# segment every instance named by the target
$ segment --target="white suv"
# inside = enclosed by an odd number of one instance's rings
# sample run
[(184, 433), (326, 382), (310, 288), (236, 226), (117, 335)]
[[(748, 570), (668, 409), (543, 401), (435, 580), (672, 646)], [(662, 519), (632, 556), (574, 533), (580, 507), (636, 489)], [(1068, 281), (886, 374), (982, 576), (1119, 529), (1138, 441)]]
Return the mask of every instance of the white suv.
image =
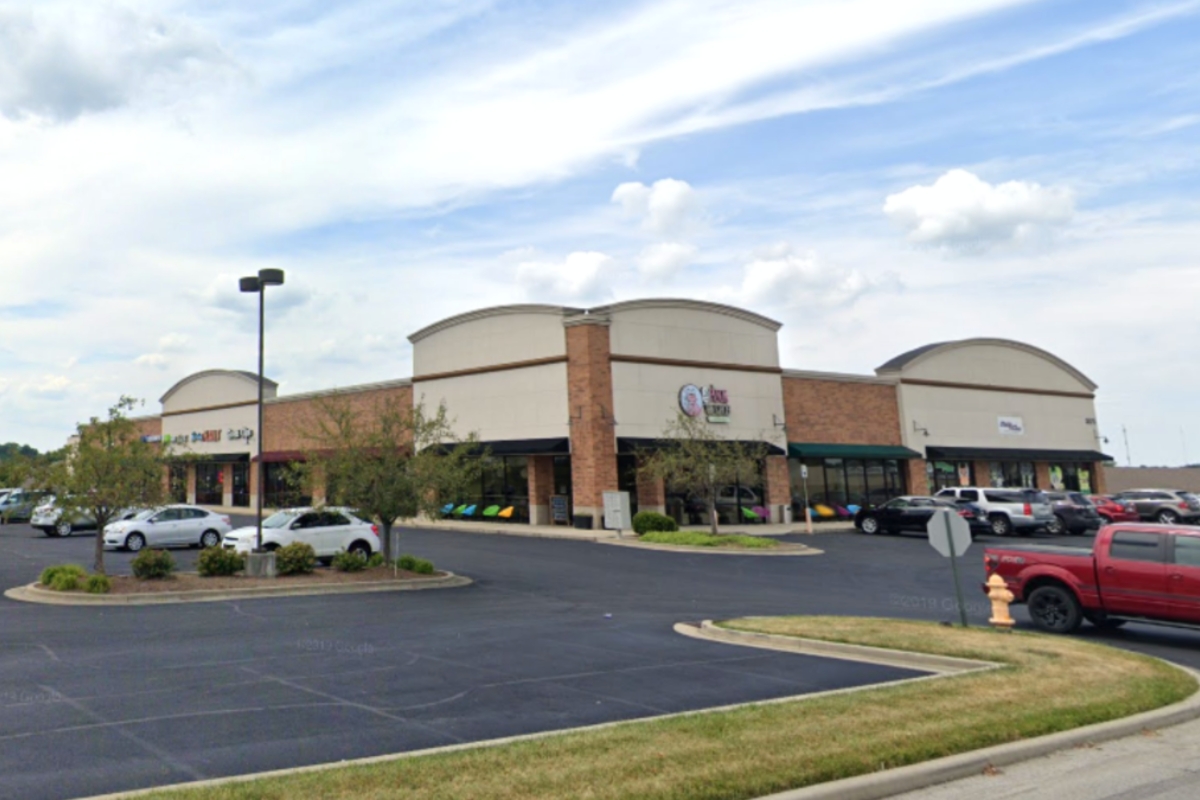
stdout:
[[(318, 558), (328, 559), (340, 552), (356, 552), (368, 557), (381, 549), (377, 526), (360, 520), (345, 510), (332, 508), (316, 509), (309, 507), (280, 510), (263, 521), (262, 539), (264, 549), (271, 550), (296, 542), (311, 544)], [(225, 535), (222, 543), (224, 548), (244, 553), (254, 551), (258, 529), (252, 526), (240, 528)]]
[(936, 497), (964, 503), (970, 502), (982, 508), (992, 532), (997, 535), (1008, 535), (1014, 532), (1025, 534), (1054, 525), (1056, 521), (1051, 503), (1045, 493), (1035, 489), (1016, 488), (950, 487), (937, 492)]

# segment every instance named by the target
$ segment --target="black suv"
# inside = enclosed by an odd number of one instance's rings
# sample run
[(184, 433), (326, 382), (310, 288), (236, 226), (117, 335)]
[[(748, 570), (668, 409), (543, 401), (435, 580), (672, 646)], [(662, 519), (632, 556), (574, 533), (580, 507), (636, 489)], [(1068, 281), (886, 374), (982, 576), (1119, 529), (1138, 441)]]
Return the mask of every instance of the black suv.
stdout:
[(1079, 492), (1051, 492), (1046, 493), (1051, 502), (1055, 517), (1055, 521), (1047, 525), (1047, 532), (1056, 535), (1068, 534), (1079, 535), (1093, 532), (1102, 526), (1103, 520), (1094, 506), (1086, 496)]
[(1200, 499), (1190, 492), (1166, 489), (1138, 489), (1121, 492), (1113, 497), (1116, 501), (1131, 504), (1143, 520), (1166, 524), (1185, 523), (1194, 524), (1200, 521)]

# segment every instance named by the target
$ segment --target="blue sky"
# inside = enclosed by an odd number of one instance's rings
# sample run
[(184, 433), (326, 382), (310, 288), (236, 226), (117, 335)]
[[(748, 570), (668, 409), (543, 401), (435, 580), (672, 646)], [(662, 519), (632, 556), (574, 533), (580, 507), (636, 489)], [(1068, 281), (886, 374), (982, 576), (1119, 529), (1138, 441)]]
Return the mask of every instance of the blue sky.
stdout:
[(254, 303), (237, 293), (236, 277), (269, 266), (287, 269), (288, 285), (269, 297), (268, 372), (288, 392), (407, 376), (412, 361), (405, 335), (444, 316), (487, 305), (517, 302), (591, 304), (643, 296), (684, 296), (739, 304), (783, 321), (781, 352), (785, 367), (867, 373), (896, 353), (927, 342), (972, 336), (1015, 337), (1059, 354), (1098, 382), (1099, 428), (1124, 464), (1123, 425), (1134, 464), (1200, 462), (1200, 427), (1196, 417), (1200, 217), (1200, 2), (1075, 2), (908, 0), (566, 3), (442, 2), (0, 2), (0, 351), (0, 438), (51, 448), (122, 393), (146, 398), (149, 411), (172, 382), (201, 368), (254, 368)]

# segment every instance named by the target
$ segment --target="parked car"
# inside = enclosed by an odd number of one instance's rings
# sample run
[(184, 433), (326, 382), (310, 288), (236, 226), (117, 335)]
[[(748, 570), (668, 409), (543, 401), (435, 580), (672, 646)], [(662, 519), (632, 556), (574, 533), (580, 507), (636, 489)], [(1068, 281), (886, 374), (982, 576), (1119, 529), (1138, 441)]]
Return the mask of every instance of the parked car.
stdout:
[(178, 504), (140, 511), (128, 518), (107, 525), (104, 530), (104, 548), (109, 549), (123, 549), (136, 552), (147, 546), (155, 547), (186, 546), (215, 547), (221, 544), (223, 535), (232, 530), (229, 517), (197, 506)]
[(1088, 496), (1106, 525), (1118, 522), (1135, 522), (1140, 521), (1140, 516), (1131, 502), (1125, 501), (1119, 501), (1109, 495), (1093, 495)]
[(30, 522), (31, 526), (49, 536), (67, 537), (80, 530), (94, 530), (96, 526), (95, 520), (86, 514), (81, 512), (74, 513), (67, 519), (62, 518), (62, 509), (53, 495), (49, 495), (44, 498), (42, 503), (34, 508)]
[(1033, 624), (1049, 632), (1068, 633), (1078, 628), (1084, 618), (1099, 627), (1112, 628), (1131, 620), (1177, 626), (1200, 627), (1200, 531), (1182, 526), (1119, 523), (1103, 527), (1097, 534), (1093, 548), (1018, 546), (985, 548), (984, 559), (988, 572), (1000, 575), (1018, 603), (1026, 603)]
[[(359, 519), (343, 509), (302, 507), (280, 510), (263, 521), (262, 538), (264, 550), (272, 550), (296, 542), (304, 542), (312, 546), (318, 558), (329, 559), (341, 552), (355, 552), (368, 556), (381, 550), (377, 526)], [(253, 551), (256, 545), (257, 527), (243, 527), (226, 534), (221, 541), (224, 548), (244, 553)]]
[(1137, 512), (1141, 520), (1170, 524), (1179, 522), (1190, 523), (1200, 522), (1200, 499), (1190, 492), (1166, 489), (1137, 489), (1120, 492), (1113, 497), (1119, 502), (1131, 504)]
[(1045, 493), (1035, 489), (1015, 488), (951, 487), (939, 491), (935, 496), (941, 499), (948, 499), (955, 502), (971, 502), (981, 507), (988, 519), (992, 533), (996, 535), (1007, 535), (1015, 533), (1027, 535), (1050, 526), (1055, 519), (1052, 507)]
[(1047, 492), (1046, 494), (1051, 503), (1055, 520), (1046, 527), (1049, 533), (1057, 535), (1065, 534), (1074, 535), (1081, 535), (1096, 531), (1102, 526), (1103, 520), (1088, 498), (1080, 492)]
[(938, 498), (922, 496), (901, 496), (892, 499), (877, 507), (859, 510), (855, 515), (854, 522), (856, 529), (865, 534), (891, 534), (905, 531), (926, 533), (928, 522), (939, 508), (952, 508), (968, 521), (973, 533), (990, 531), (989, 522), (980, 507), (969, 503), (958, 503)]
[(46, 495), (45, 491), (33, 491), (22, 489), (16, 489), (7, 492), (0, 500), (0, 524), (6, 524), (14, 522), (27, 522), (31, 520), (34, 508), (41, 503)]

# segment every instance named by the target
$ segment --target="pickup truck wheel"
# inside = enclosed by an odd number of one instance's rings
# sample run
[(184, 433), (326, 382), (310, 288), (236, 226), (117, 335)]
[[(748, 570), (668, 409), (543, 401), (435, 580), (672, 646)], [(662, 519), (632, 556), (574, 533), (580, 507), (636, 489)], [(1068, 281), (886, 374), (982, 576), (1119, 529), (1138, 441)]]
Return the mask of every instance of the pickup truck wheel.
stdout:
[(870, 514), (861, 519), (860, 528), (863, 534), (874, 535), (880, 533), (880, 527), (878, 519)]
[(1047, 585), (1038, 588), (1031, 593), (1027, 601), (1030, 616), (1035, 626), (1043, 630), (1054, 633), (1070, 633), (1078, 628), (1082, 619), (1082, 612), (1079, 602), (1071, 592), (1063, 586)]
[(989, 519), (992, 533), (999, 536), (1006, 536), (1012, 534), (1012, 528), (1011, 521), (1005, 516), (1001, 515), (997, 515)]
[(1176, 524), (1179, 520), (1179, 515), (1175, 512), (1169, 509), (1162, 509), (1157, 513), (1156, 518), (1159, 523), (1166, 524)]

